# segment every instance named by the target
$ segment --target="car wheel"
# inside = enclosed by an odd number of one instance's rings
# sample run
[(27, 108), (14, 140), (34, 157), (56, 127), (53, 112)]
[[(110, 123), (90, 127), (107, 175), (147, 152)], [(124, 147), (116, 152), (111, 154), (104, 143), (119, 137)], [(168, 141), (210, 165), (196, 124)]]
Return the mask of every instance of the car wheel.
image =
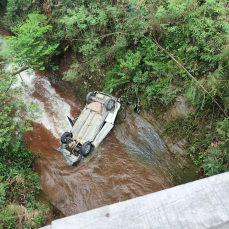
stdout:
[(66, 132), (61, 136), (61, 143), (63, 144), (67, 144), (68, 137), (69, 138), (73, 137), (72, 136), (72, 133)]
[(86, 97), (86, 102), (89, 103), (90, 103), (94, 101), (90, 98), (93, 96), (94, 98), (95, 94), (96, 93), (90, 92), (89, 92)]
[(105, 102), (105, 106), (106, 110), (111, 111), (109, 110), (113, 110), (112, 109), (115, 105), (115, 101), (112, 99), (107, 99)]
[(90, 154), (91, 148), (91, 143), (89, 142), (85, 142), (81, 148), (81, 154), (82, 152), (83, 156), (87, 157), (85, 156), (88, 156), (89, 152)]

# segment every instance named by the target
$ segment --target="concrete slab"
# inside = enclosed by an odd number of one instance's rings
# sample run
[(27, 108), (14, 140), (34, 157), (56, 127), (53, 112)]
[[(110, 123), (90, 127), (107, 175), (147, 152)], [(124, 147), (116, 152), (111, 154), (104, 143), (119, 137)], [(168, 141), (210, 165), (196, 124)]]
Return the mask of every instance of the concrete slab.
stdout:
[(146, 228), (159, 228), (163, 229), (168, 228), (181, 229), (198, 229), (215, 227), (221, 224), (223, 228), (225, 222), (229, 221), (229, 172), (185, 184), (137, 198), (96, 209), (86, 212), (53, 221), (51, 229), (91, 229), (89, 228), (98, 229), (104, 228), (107, 229), (129, 228), (133, 229)]

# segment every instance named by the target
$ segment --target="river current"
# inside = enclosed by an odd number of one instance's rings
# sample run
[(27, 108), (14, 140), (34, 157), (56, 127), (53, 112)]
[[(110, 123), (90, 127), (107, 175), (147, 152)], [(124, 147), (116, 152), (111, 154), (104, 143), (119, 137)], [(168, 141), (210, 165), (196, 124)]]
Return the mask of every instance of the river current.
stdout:
[(115, 137), (114, 130), (109, 134), (98, 148), (93, 153), (89, 158), (82, 160), (80, 164), (73, 167), (69, 165), (64, 157), (58, 150), (60, 146), (60, 137), (63, 132), (71, 130), (66, 118), (66, 114), (74, 118), (79, 115), (84, 105), (78, 102), (76, 98), (64, 93), (56, 86), (52, 85), (46, 76), (40, 76), (30, 70), (30, 73), (23, 72), (19, 78), (18, 82), (24, 91), (24, 99), (26, 102), (36, 104), (42, 112), (37, 120), (32, 123), (34, 129), (25, 135), (25, 139), (29, 148), (36, 154), (40, 153), (43, 155), (38, 160), (35, 166), (35, 171), (37, 171), (41, 180), (41, 184), (45, 192), (52, 203), (62, 211), (65, 215), (69, 215), (136, 197), (167, 188), (171, 186), (171, 182), (154, 166), (142, 166), (135, 158), (130, 155), (135, 152), (127, 152), (127, 150)]
[[(38, 174), (41, 180), (42, 187), (48, 198), (63, 214), (68, 215), (74, 214), (107, 205), (155, 192), (173, 186), (173, 171), (171, 171), (172, 166), (176, 163), (155, 131), (151, 129), (150, 125), (141, 118), (136, 116), (135, 120), (127, 119), (123, 125), (115, 126), (114, 128), (95, 151), (87, 158), (81, 161), (79, 165), (75, 166), (70, 166), (59, 150), (60, 145), (60, 136), (65, 132), (71, 130), (66, 118), (67, 115), (74, 118), (79, 116), (85, 104), (78, 99), (76, 94), (72, 94), (67, 90), (63, 90), (63, 84), (61, 88), (58, 82), (54, 84), (47, 75), (45, 71), (35, 73), (32, 69), (22, 72), (18, 76), (18, 81), (13, 87), (20, 86), (23, 93), (23, 99), (26, 104), (34, 104), (38, 109), (37, 114), (39, 118), (32, 121), (33, 130), (29, 131), (24, 135), (24, 139), (28, 148), (32, 150), (35, 154), (41, 154), (35, 165), (34, 169)], [(7, 67), (9, 71), (12, 66)], [(51, 77), (55, 80), (55, 75)]]

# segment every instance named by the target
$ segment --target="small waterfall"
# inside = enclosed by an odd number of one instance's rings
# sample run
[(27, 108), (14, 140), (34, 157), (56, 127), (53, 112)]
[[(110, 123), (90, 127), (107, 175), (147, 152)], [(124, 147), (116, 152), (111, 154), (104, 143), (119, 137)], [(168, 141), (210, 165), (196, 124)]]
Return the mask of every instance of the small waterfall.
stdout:
[[(56, 92), (55, 88), (51, 84), (47, 77), (41, 76), (37, 74), (31, 69), (24, 71), (17, 75), (17, 82), (10, 87), (14, 88), (18, 87), (22, 92), (22, 98), (26, 104), (33, 104), (38, 108), (38, 112), (34, 112), (38, 119), (33, 121), (37, 123), (43, 124), (46, 128), (52, 132), (55, 137), (59, 139), (62, 133), (69, 130), (70, 128), (65, 115), (71, 117), (71, 106), (62, 98)], [(19, 70), (16, 65), (10, 64), (5, 67), (6, 72), (11, 72), (15, 71), (15, 69)], [(4, 40), (0, 38), (0, 47), (4, 46)]]

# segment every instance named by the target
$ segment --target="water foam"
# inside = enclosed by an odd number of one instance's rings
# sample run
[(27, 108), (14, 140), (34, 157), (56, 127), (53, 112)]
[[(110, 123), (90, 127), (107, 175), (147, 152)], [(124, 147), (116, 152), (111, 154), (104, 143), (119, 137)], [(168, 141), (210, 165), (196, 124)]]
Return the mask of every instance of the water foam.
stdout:
[[(39, 117), (35, 122), (42, 124), (49, 130), (51, 131), (56, 138), (59, 138), (62, 133), (69, 130), (70, 127), (67, 121), (66, 116), (67, 115), (71, 117), (70, 112), (71, 108), (69, 104), (64, 101), (56, 92), (49, 81), (46, 77), (42, 77), (38, 75), (31, 69), (19, 73), (17, 80), (17, 82), (11, 87), (15, 88), (20, 86), (23, 93), (23, 99), (25, 103), (30, 104), (36, 105), (36, 106), (42, 113), (36, 113)], [(14, 66), (10, 65), (6, 69), (9, 70)]]

